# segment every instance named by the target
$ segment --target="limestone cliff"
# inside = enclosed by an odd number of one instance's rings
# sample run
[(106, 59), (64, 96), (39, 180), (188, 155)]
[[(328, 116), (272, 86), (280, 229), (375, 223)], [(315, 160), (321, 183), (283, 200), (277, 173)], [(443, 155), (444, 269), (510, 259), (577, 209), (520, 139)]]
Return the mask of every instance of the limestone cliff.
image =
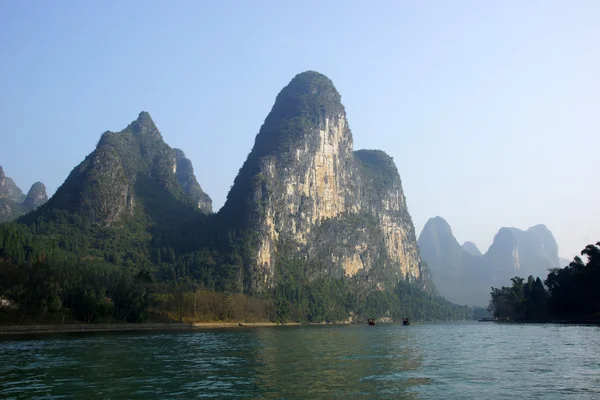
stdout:
[(182, 150), (178, 149), (174, 149), (176, 157), (174, 165), (175, 175), (178, 181), (182, 186), (186, 194), (188, 194), (194, 201), (200, 210), (208, 214), (212, 212), (212, 199), (203, 191), (194, 174), (194, 170), (191, 161), (187, 158)]
[[(47, 204), (46, 209), (62, 209), (76, 212), (102, 227), (109, 227), (133, 215), (136, 209), (141, 213), (147, 213), (151, 208), (156, 209), (157, 198), (192, 204), (204, 212), (210, 212), (210, 198), (202, 191), (193, 174), (193, 169), (189, 160), (185, 159), (183, 152), (174, 150), (165, 143), (160, 132), (147, 112), (141, 112), (136, 120), (122, 131), (117, 133), (108, 131), (102, 135), (96, 148), (84, 161), (75, 168)], [(184, 172), (176, 172), (179, 165)]]
[(23, 205), (29, 208), (34, 209), (42, 205), (48, 201), (47, 193), (46, 192), (46, 188), (44, 184), (40, 182), (37, 182), (32, 185), (23, 203)]
[(247, 268), (252, 276), (249, 285), (254, 289), (273, 286), (280, 243), (289, 243), (303, 259), (316, 261), (322, 267), (313, 274), (328, 273), (362, 279), (368, 282), (392, 286), (399, 280), (423, 281), (423, 269), (417, 247), (413, 224), (408, 213), (399, 175), (391, 157), (380, 151), (353, 151), (353, 140), (340, 95), (330, 79), (316, 72), (309, 71), (299, 74), (279, 93), (272, 109), (256, 137), (254, 147), (236, 178), (221, 214), (225, 221), (246, 231), (252, 238), (254, 252), (247, 261)]

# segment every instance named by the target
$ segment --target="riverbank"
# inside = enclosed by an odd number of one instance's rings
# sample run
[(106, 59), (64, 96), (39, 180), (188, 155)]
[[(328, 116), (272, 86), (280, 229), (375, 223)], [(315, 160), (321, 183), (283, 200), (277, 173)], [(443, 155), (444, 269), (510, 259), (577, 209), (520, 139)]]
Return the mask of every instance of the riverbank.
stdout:
[(171, 323), (128, 323), (106, 324), (71, 324), (49, 325), (26, 325), (0, 326), (0, 335), (12, 335), (34, 333), (62, 333), (85, 332), (135, 331), (148, 330), (188, 330), (218, 328), (241, 328), (264, 327), (286, 326), (301, 325), (300, 323), (286, 323), (284, 324), (272, 322), (208, 322), (178, 323), (175, 322)]
[(579, 325), (600, 325), (600, 320), (596, 319), (584, 320), (579, 319), (569, 320), (545, 320), (547, 319), (539, 320), (529, 320), (521, 319), (523, 320), (515, 319), (499, 319), (492, 322), (507, 324), (556, 324)]

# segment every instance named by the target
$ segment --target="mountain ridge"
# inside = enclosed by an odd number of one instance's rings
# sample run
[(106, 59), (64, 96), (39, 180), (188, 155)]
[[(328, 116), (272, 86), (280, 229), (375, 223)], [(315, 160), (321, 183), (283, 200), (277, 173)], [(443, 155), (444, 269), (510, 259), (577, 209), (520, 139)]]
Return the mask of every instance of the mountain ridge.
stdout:
[[(549, 269), (559, 267), (558, 247), (550, 230), (543, 224), (534, 225), (525, 231), (514, 227), (503, 227), (499, 229), (487, 251), (482, 254), (474, 244), (465, 246), (468, 242), (460, 246), (453, 235), (449, 223), (442, 221), (449, 229), (434, 231), (432, 225), (436, 220), (438, 225), (440, 217), (435, 217), (428, 221), (419, 237), (419, 244), (423, 258), (428, 264), (432, 272), (434, 282), (444, 296), (451, 300), (462, 304), (485, 305), (489, 300), (489, 287), (502, 285), (515, 276), (524, 276), (545, 277)], [(448, 245), (437, 252), (431, 248), (441, 241)]]
[(1, 165), (0, 167), (0, 223), (12, 221), (44, 204), (48, 199), (46, 193), (45, 185), (40, 182), (34, 182), (26, 196), (11, 178), (6, 176)]

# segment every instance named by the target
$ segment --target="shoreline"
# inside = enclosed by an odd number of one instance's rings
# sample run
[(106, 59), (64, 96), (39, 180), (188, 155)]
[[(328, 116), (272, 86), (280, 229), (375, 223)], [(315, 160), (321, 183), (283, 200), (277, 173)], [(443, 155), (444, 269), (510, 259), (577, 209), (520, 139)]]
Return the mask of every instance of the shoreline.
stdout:
[(196, 330), (220, 328), (241, 328), (291, 326), (298, 326), (302, 323), (293, 322), (287, 323), (265, 322), (203, 322), (185, 323), (173, 322), (171, 323), (126, 323), (104, 324), (72, 324), (24, 325), (0, 326), (0, 336), (40, 333), (65, 333), (88, 332), (140, 331), (147, 330)]

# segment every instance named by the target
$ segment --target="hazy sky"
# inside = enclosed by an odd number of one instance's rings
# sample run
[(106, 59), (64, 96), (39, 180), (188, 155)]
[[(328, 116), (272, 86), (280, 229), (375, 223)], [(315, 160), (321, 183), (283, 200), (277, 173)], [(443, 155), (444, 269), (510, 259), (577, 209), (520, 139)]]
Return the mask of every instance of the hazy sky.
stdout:
[(418, 234), (429, 217), (440, 215), (450, 223), (459, 241), (473, 240), (484, 252), (501, 226), (525, 228), (542, 222), (555, 234), (561, 256), (571, 258), (590, 242), (600, 241), (600, 196), (598, 151), (600, 144), (600, 1), (393, 1), (389, 2), (339, 1), (220, 1), (102, 1), (0, 1), (0, 164), (25, 192), (37, 179), (45, 183), (51, 195), (72, 170), (94, 148), (102, 132), (121, 130), (143, 110), (149, 111), (169, 145), (183, 149), (193, 163), (199, 183), (212, 198), (216, 210), (222, 206), (227, 193), (280, 89), (297, 73), (311, 69), (328, 75), (341, 93), (357, 148), (382, 148), (394, 158), (403, 180), (409, 208)]

